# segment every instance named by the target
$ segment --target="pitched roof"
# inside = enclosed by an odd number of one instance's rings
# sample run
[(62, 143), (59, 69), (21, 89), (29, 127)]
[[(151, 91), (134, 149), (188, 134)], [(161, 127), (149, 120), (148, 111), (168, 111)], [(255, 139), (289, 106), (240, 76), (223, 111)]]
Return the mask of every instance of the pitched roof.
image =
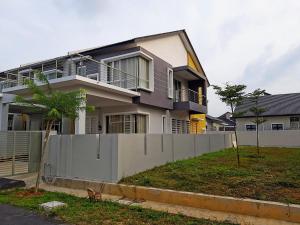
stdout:
[(216, 123), (222, 124), (226, 123), (220, 119), (216, 117), (211, 116), (207, 114), (206, 115), (206, 119), (209, 120), (210, 120)]
[(234, 118), (230, 117), (230, 118), (227, 117), (228, 113), (231, 115), (231, 113), (227, 112), (218, 117), (218, 119), (220, 119), (225, 122), (228, 126), (235, 126), (235, 123)]
[[(263, 116), (274, 116), (295, 115), (300, 115), (300, 93), (292, 93), (290, 94), (266, 95), (259, 98), (258, 107), (264, 108), (268, 110), (261, 115)], [(237, 116), (237, 118), (246, 117), (253, 117), (254, 115), (253, 113), (248, 110), (255, 105), (250, 99), (245, 99), (243, 103), (244, 104), (242, 104), (236, 108), (235, 112), (245, 112), (245, 114), (241, 116)]]
[[(71, 51), (66, 55), (50, 59), (38, 61), (38, 62), (31, 63), (27, 63), (23, 65), (19, 65), (22, 67), (23, 66), (30, 66), (52, 60), (65, 58), (73, 54), (79, 53), (83, 54), (88, 52), (102, 49), (120, 45), (125, 44), (135, 43), (139, 41), (158, 38), (162, 37), (169, 36), (176, 34), (180, 35), (181, 37), (184, 36), (187, 41), (194, 56), (208, 82), (209, 82), (207, 78), (206, 74), (194, 49), (188, 36), (184, 28), (180, 30), (178, 30), (167, 32), (155, 34), (143, 36), (138, 37), (123, 41), (107, 45), (95, 47), (84, 49)], [(15, 69), (17, 68), (15, 68), (0, 72), (7, 72)]]

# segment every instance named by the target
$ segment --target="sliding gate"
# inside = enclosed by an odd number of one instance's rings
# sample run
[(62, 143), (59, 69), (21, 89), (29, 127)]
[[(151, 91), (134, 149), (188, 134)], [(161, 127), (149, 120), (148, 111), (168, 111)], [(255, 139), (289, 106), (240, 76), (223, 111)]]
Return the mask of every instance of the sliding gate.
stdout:
[(38, 131), (0, 131), (0, 177), (9, 176), (33, 172), (36, 172), (38, 167), (41, 149), (42, 132)]

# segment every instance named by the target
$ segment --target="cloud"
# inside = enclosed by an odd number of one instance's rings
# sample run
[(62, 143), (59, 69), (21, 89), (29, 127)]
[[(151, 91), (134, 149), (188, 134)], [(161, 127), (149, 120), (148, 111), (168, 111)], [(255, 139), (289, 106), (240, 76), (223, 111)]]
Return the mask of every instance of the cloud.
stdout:
[[(88, 0), (43, 0), (29, 0), (25, 1), (11, 0), (9, 1), (0, 1), (1, 14), (0, 23), (1, 42), (0, 71), (14, 67), (21, 64), (66, 54), (69, 51), (104, 45), (139, 36), (185, 28), (192, 42), (211, 84), (222, 84), (228, 81), (234, 83), (244, 83), (249, 86), (249, 90), (258, 87), (267, 89), (274, 93), (287, 92), (297, 92), (299, 88), (295, 84), (299, 83), (299, 53), (300, 33), (299, 27), (300, 15), (300, 1), (296, 0), (242, 0), (200, 0), (178, 1), (170, 0), (163, 1), (155, 0)], [(221, 103), (211, 89), (209, 89), (209, 104), (208, 109), (210, 115), (221, 115), (226, 109), (225, 105)]]

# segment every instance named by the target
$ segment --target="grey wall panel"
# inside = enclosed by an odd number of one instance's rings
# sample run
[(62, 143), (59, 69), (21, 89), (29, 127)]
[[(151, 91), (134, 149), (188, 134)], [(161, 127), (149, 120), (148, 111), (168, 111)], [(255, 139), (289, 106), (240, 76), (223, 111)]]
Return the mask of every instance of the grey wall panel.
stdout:
[(195, 151), (196, 149), (196, 155), (199, 155), (209, 152), (210, 148), (210, 144), (209, 137), (208, 135), (195, 135), (195, 142), (196, 146)]
[(195, 148), (194, 135), (184, 134), (174, 134), (173, 140), (174, 144), (173, 143), (174, 156), (174, 160), (179, 160), (188, 158), (193, 157), (195, 157)]
[(210, 152), (213, 152), (221, 149), (225, 147), (224, 134), (223, 134), (217, 133), (219, 134), (206, 134), (209, 136), (210, 140)]
[[(281, 131), (263, 131), (259, 132), (260, 145), (262, 146), (293, 147), (300, 147), (300, 130), (285, 130)], [(252, 146), (256, 145), (256, 132), (254, 131), (239, 131), (238, 134), (238, 140), (240, 145), (248, 145)]]

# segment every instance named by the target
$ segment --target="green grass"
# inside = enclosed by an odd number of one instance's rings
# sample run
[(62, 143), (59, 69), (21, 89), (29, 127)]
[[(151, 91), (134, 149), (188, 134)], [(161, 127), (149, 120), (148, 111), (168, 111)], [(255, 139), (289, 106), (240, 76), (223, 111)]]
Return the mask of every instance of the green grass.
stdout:
[[(169, 225), (173, 224), (184, 225), (229, 225), (232, 223), (222, 222), (217, 222), (201, 219), (192, 218), (181, 215), (170, 214), (153, 210), (145, 209), (139, 207), (127, 206), (107, 201), (92, 203), (89, 200), (61, 193), (47, 192), (42, 192), (40, 196), (27, 195), (30, 191), (17, 190), (16, 191), (0, 192), (0, 203), (13, 205), (29, 209), (45, 215), (55, 217), (69, 224), (88, 225), (97, 225), (95, 224), (111, 225), (115, 224), (120, 225)], [(47, 214), (39, 208), (39, 204), (53, 200), (60, 201), (67, 203), (67, 207), (58, 209)]]
[(255, 148), (245, 146), (241, 148), (241, 166), (237, 168), (235, 149), (228, 149), (217, 152), (205, 154), (195, 158), (173, 162), (123, 179), (120, 183), (171, 189), (227, 196), (239, 197), (282, 202), (300, 204), (300, 149), (290, 148), (262, 148), (260, 156), (257, 156)]

